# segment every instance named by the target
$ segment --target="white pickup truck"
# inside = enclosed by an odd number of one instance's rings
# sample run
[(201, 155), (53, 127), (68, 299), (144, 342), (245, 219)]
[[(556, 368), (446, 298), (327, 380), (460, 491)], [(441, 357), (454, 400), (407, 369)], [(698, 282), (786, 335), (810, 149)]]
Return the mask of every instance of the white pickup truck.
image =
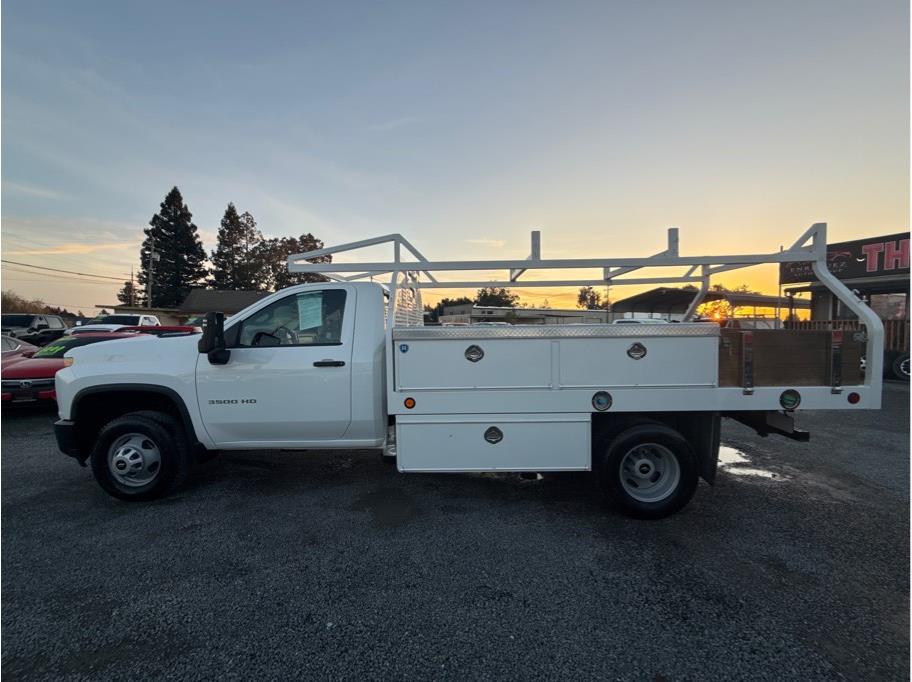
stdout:
[[(684, 257), (677, 253), (677, 231), (669, 231), (668, 249), (648, 258), (543, 260), (535, 232), (530, 259), (519, 261), (428, 261), (398, 234), (290, 257), (291, 271), (323, 273), (328, 282), (290, 287), (261, 300), (225, 322), (221, 313), (209, 313), (203, 335), (179, 335), (106, 342), (74, 349), (55, 380), (60, 419), (55, 428), (60, 450), (90, 467), (104, 491), (124, 500), (149, 500), (167, 493), (186, 477), (196, 462), (219, 450), (376, 448), (395, 461), (400, 472), (595, 471), (608, 499), (629, 515), (657, 519), (679, 510), (692, 498), (700, 478), (714, 482), (722, 416), (737, 419), (759, 431), (804, 440), (808, 435), (793, 427), (795, 409), (870, 409), (880, 407), (880, 367), (860, 373), (859, 357), (880, 358), (883, 334), (881, 321), (825, 268), (825, 226), (817, 224), (787, 251), (748, 256)], [(712, 323), (423, 327), (421, 289), (488, 285), (533, 286), (616, 285), (672, 281), (698, 283), (684, 319), (693, 315), (713, 272), (781, 260), (812, 261), (819, 278), (866, 323), (866, 335), (847, 337), (839, 331), (725, 330)], [(393, 244), (394, 260), (375, 263), (313, 263), (312, 259), (385, 243)], [(504, 269), (510, 278), (502, 282), (442, 282), (432, 273)], [(603, 269), (601, 279), (523, 280), (526, 270)], [(630, 278), (629, 272), (654, 267), (682, 267), (684, 275)], [(391, 274), (387, 284), (361, 280)]]

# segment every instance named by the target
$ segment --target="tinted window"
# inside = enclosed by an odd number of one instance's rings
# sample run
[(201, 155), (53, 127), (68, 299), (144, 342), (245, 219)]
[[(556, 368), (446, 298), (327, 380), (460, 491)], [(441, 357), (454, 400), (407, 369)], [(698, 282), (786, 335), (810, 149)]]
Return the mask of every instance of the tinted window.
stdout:
[(341, 334), (346, 295), (344, 290), (333, 289), (321, 291), (308, 291), (286, 297), (258, 311), (242, 322), (238, 338), (238, 346), (271, 346), (336, 345), (341, 343)]
[(38, 358), (62, 358), (66, 352), (74, 348), (109, 340), (112, 338), (125, 338), (120, 336), (106, 337), (88, 337), (84, 335), (64, 337), (54, 341), (38, 350), (33, 357)]
[(138, 325), (139, 323), (140, 316), (136, 315), (100, 315), (90, 320), (85, 324), (117, 324), (133, 326)]
[(2, 325), (5, 327), (30, 327), (34, 318), (32, 315), (12, 314), (2, 314)]
[(48, 316), (46, 319), (51, 329), (61, 329), (65, 327), (65, 326), (61, 318), (54, 316)]

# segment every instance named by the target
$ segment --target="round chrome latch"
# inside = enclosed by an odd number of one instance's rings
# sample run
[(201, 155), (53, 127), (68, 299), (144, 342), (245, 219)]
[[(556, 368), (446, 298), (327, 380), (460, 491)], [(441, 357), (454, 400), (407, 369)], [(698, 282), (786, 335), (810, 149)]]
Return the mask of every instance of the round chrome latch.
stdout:
[(636, 342), (629, 347), (627, 351), (627, 355), (631, 358), (635, 360), (641, 359), (647, 355), (647, 349), (642, 343)]
[(498, 427), (490, 426), (484, 433), (484, 439), (488, 442), (492, 444), (496, 444), (503, 440), (503, 433)]
[(472, 362), (477, 362), (481, 360), (484, 356), (484, 352), (482, 348), (476, 345), (470, 345), (465, 351), (464, 356), (465, 354), (466, 359)]

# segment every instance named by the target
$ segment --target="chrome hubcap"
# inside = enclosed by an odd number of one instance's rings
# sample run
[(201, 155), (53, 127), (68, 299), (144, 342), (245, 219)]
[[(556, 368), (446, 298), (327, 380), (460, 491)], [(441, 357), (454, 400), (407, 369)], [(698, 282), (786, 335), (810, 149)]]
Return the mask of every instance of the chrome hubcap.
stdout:
[(161, 469), (161, 456), (157, 445), (146, 435), (135, 433), (131, 433), (116, 439), (109, 448), (108, 459), (109, 470), (114, 478), (120, 483), (126, 486), (135, 487), (146, 485), (155, 479)]
[(636, 446), (626, 453), (620, 463), (620, 479), (625, 492), (638, 501), (647, 503), (661, 501), (672, 494), (680, 482), (680, 466), (677, 459), (671, 450), (661, 444), (647, 443)]

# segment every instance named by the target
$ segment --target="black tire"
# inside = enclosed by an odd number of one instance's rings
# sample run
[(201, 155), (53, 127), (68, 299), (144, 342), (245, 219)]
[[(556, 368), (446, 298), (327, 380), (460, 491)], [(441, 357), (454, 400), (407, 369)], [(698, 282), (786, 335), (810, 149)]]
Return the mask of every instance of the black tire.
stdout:
[[(689, 442), (677, 431), (663, 424), (653, 422), (635, 425), (618, 433), (603, 437), (593, 456), (593, 462), (598, 474), (600, 485), (612, 506), (629, 516), (642, 519), (658, 519), (666, 517), (682, 509), (694, 495), (698, 482), (699, 474), (696, 456)], [(634, 496), (626, 489), (634, 485), (628, 482), (625, 488), (625, 480), (630, 481), (631, 477), (622, 473), (622, 464), (628, 453), (632, 455), (638, 446), (657, 446), (661, 448), (650, 448), (654, 453), (657, 449), (660, 462), (670, 454), (677, 465), (678, 473), (677, 481), (663, 498), (652, 501), (645, 501)]]
[[(129, 501), (146, 501), (163, 497), (184, 482), (192, 467), (192, 455), (181, 424), (171, 416), (163, 413), (144, 411), (123, 415), (108, 423), (100, 432), (90, 457), (93, 475), (103, 490), (113, 497)], [(110, 448), (119, 439), (130, 434), (137, 434), (146, 438), (156, 450), (160, 460), (150, 480), (143, 485), (127, 485), (117, 479), (109, 467)]]
[(892, 361), (892, 373), (894, 378), (905, 381), (909, 381), (910, 377), (910, 357), (909, 353), (901, 353)]
[(150, 410), (148, 411), (140, 411), (132, 414), (149, 418), (157, 421), (170, 430), (176, 437), (181, 439), (180, 447), (186, 451), (193, 451), (193, 456), (190, 461), (192, 466), (201, 465), (211, 461), (221, 454), (219, 450), (207, 450), (200, 445), (195, 448), (191, 447), (184, 428), (175, 428), (177, 418), (165, 413)]

